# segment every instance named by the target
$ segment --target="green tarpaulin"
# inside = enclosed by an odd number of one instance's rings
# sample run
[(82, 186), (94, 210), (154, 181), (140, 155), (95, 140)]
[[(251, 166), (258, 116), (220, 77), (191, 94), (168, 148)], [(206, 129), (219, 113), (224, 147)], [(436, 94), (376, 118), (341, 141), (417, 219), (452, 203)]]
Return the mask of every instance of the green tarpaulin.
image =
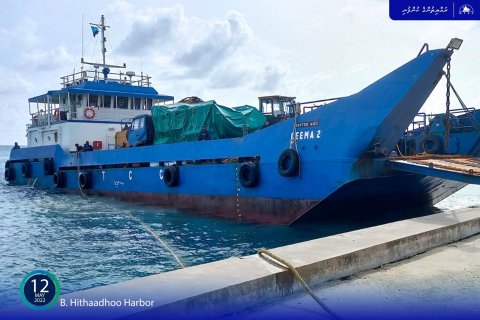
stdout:
[(243, 125), (248, 125), (248, 134), (263, 127), (266, 120), (265, 116), (256, 108), (247, 105), (233, 108), (229, 108), (219, 105), (214, 101), (209, 101), (196, 104), (177, 104), (166, 106), (154, 106), (151, 111), (155, 130), (155, 144), (173, 143), (187, 141), (197, 141), (203, 124), (205, 124), (209, 132), (212, 139), (232, 138), (243, 136)]

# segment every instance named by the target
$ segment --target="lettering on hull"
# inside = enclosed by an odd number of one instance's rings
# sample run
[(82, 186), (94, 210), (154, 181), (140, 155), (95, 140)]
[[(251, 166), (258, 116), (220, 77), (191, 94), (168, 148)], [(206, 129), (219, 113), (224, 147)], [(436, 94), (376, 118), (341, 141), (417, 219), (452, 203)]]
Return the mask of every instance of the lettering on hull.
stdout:
[(307, 140), (320, 139), (321, 135), (321, 130), (319, 129), (315, 130), (300, 131), (292, 132), (291, 135), (291, 140)]

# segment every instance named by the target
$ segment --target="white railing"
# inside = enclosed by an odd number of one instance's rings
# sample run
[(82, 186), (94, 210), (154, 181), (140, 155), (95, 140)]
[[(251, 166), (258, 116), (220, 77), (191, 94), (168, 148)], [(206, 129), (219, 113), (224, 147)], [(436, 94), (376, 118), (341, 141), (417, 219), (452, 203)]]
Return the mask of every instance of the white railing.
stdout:
[(150, 87), (151, 83), (151, 77), (143, 74), (143, 72), (139, 75), (135, 75), (129, 72), (127, 73), (120, 72), (118, 73), (113, 72), (109, 73), (107, 79), (105, 79), (103, 73), (96, 70), (89, 70), (87, 71), (82, 71), (78, 72), (65, 76), (61, 77), (63, 87), (65, 88), (82, 83), (88, 81), (113, 81), (121, 83), (126, 83), (137, 86), (146, 87)]

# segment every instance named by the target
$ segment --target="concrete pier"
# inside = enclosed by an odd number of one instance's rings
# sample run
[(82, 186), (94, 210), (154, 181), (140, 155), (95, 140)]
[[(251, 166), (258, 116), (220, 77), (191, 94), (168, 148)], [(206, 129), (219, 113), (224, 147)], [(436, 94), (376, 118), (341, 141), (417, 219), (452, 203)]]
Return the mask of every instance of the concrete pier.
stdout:
[[(329, 309), (342, 320), (353, 319), (418, 319), (427, 320), (450, 319), (480, 319), (480, 234), (466, 239), (436, 248), (407, 259), (384, 265), (378, 268), (358, 273), (352, 276), (334, 280), (316, 287), (313, 291)], [(267, 320), (273, 319), (294, 320), (300, 319), (305, 320), (328, 319), (328, 313), (305, 292), (300, 292), (272, 302), (245, 309), (221, 319), (224, 320), (244, 319)]]
[[(304, 290), (290, 271), (284, 271), (255, 254), (245, 257), (228, 259), (110, 285), (64, 295), (54, 308), (42, 312), (41, 317), (58, 318), (83, 318), (107, 319), (124, 318), (128, 319), (147, 318), (155, 319), (169, 317), (178, 318), (214, 318), (233, 317), (241, 311), (274, 302)], [(308, 284), (313, 287), (410, 257), (434, 248), (472, 236), (480, 232), (480, 208), (474, 207), (405, 220), (273, 249), (271, 251), (294, 265)], [(80, 307), (71, 303), (77, 301), (100, 301), (104, 299), (122, 302), (122, 307)], [(38, 312), (21, 310), (29, 318), (39, 317)], [(125, 299), (139, 303), (137, 305), (125, 304)]]

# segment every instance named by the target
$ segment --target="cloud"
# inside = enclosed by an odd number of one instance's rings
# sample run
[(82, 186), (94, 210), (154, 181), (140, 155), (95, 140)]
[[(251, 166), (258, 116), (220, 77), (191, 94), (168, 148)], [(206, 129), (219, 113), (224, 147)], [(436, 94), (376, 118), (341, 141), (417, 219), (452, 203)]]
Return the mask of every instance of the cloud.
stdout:
[(272, 91), (279, 87), (285, 75), (285, 71), (278, 67), (270, 66), (266, 65), (262, 72), (257, 79), (258, 84), (257, 85), (258, 88), (265, 91)]
[(219, 67), (212, 73), (210, 77), (209, 86), (212, 88), (224, 89), (233, 88), (240, 86), (251, 81), (254, 75), (251, 69), (239, 67), (237, 63), (227, 63)]
[(23, 18), (15, 25), (11, 25), (5, 28), (0, 28), (0, 36), (2, 40), (0, 43), (0, 48), (7, 48), (14, 44), (17, 46), (22, 45), (28, 47), (33, 47), (41, 42), (41, 38), (38, 34), (38, 27), (36, 22), (30, 18)]
[(70, 54), (65, 46), (60, 45), (60, 46), (46, 50), (41, 50), (24, 53), (22, 53), (22, 57), (20, 65), (23, 67), (27, 67), (31, 70), (42, 71), (46, 71), (58, 69), (63, 69), (65, 65), (70, 65), (74, 64), (75, 60), (72, 54)]
[(226, 21), (218, 21), (211, 24), (208, 33), (197, 41), (184, 53), (179, 53), (173, 61), (182, 66), (189, 68), (191, 72), (204, 74), (210, 71), (234, 54), (236, 50), (246, 42), (251, 33), (250, 29), (241, 15), (235, 12), (231, 12), (228, 16)]
[(244, 87), (259, 89), (273, 90), (281, 82), (280, 78), (286, 73), (271, 63), (271, 52), (276, 50), (266, 46), (256, 37), (243, 15), (235, 11), (229, 11), (223, 19), (214, 18), (210, 19), (204, 19), (191, 15), (186, 14), (183, 6), (179, 5), (168, 8), (152, 8), (135, 12), (128, 4), (120, 2), (115, 7), (119, 10), (126, 10), (133, 21), (131, 28), (118, 47), (118, 52), (127, 55), (141, 55), (144, 60), (154, 61), (156, 70), (161, 69), (161, 77), (177, 81), (188, 80), (191, 86), (191, 80), (203, 82), (211, 88), (222, 89)]
[[(1, 102), (0, 105), (0, 110), (9, 110), (8, 117), (0, 117), (0, 130), (1, 144), (9, 145), (13, 146), (15, 141), (19, 142), (21, 145), (26, 144), (25, 133), (25, 120), (29, 119), (28, 108), (19, 108), (17, 103), (5, 103)], [(14, 129), (21, 128), (18, 130)]]
[(32, 89), (34, 86), (34, 84), (22, 76), (22, 74), (17, 71), (7, 68), (0, 66), (0, 74), (4, 75), (8, 75), (8, 81), (0, 81), (0, 93), (5, 99), (5, 96), (9, 96), (18, 94), (22, 94), (28, 90)]
[(160, 52), (179, 42), (179, 36), (181, 36), (181, 25), (185, 23), (185, 16), (183, 7), (179, 5), (169, 8), (151, 8), (148, 10), (140, 12), (135, 15), (131, 14), (134, 22), (129, 32), (118, 48), (118, 52), (122, 54), (140, 54)]
[(179, 69), (172, 75), (179, 76), (184, 75), (188, 78), (198, 76), (203, 76), (232, 55), (246, 42), (251, 35), (251, 31), (242, 15), (233, 11), (228, 14), (225, 20), (214, 19), (210, 20), (203, 20), (193, 16), (186, 16), (183, 6), (177, 5), (170, 8), (151, 8), (147, 11), (142, 11), (132, 16), (134, 21), (130, 31), (120, 44), (118, 52), (124, 54), (143, 55), (157, 57), (168, 57), (162, 61), (175, 64)]

